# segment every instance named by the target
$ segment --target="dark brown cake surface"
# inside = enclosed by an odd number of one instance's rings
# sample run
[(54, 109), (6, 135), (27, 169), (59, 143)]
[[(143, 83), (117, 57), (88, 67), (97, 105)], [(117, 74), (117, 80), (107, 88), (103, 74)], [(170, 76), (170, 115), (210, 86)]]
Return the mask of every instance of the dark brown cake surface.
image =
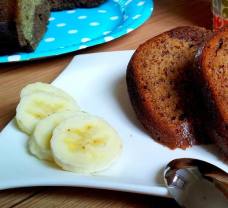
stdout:
[(66, 9), (71, 9), (76, 8), (75, 1), (76, 0), (49, 0), (50, 6), (51, 6), (51, 10), (56, 11), (58, 11)]
[(225, 28), (220, 31), (214, 34), (211, 39), (207, 42), (201, 51), (199, 72), (202, 79), (202, 85), (203, 91), (205, 98), (205, 103), (207, 107), (208, 113), (208, 117), (206, 121), (206, 125), (207, 131), (212, 139), (219, 147), (223, 152), (228, 159), (228, 28)]
[(85, 8), (96, 7), (106, 1), (104, 0), (49, 0), (50, 6), (51, 4), (51, 9), (54, 11), (58, 11), (67, 9), (80, 8)]
[(127, 86), (131, 102), (138, 118), (149, 133), (155, 140), (167, 146), (172, 149), (179, 148), (184, 149), (195, 144), (201, 135), (200, 122), (200, 113), (197, 99), (192, 99), (197, 96), (197, 89), (193, 82), (193, 64), (195, 55), (198, 48), (207, 38), (211, 32), (203, 28), (186, 26), (180, 27), (164, 33), (147, 41), (138, 48), (131, 59), (128, 66), (127, 73)]
[(12, 1), (6, 0), (2, 0), (4, 1), (0, 1), (0, 9), (1, 7), (0, 14), (0, 54), (5, 54), (13, 52), (15, 50), (19, 50), (20, 47), (19, 42), (17, 36), (16, 26), (15, 21), (15, 3)]
[(34, 50), (38, 44), (46, 30), (47, 25), (50, 12), (50, 8), (47, 0), (38, 0), (29, 4), (24, 0), (18, 0), (14, 1), (8, 0), (4, 0), (0, 2), (0, 7), (5, 9), (0, 10), (0, 54), (9, 54), (22, 51), (25, 52), (29, 52)]

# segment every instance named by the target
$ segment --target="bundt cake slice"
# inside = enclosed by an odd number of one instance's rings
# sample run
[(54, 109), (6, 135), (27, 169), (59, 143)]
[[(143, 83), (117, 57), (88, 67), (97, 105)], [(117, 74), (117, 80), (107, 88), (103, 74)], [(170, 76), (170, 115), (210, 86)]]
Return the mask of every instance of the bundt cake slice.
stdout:
[(228, 28), (225, 28), (220, 31), (214, 34), (201, 50), (201, 54), (199, 58), (200, 64), (199, 70), (200, 74), (200, 78), (202, 79), (203, 93), (205, 97), (205, 103), (207, 107), (208, 113), (208, 117), (206, 121), (206, 125), (207, 131), (214, 142), (215, 142), (225, 155), (228, 160)]
[(179, 27), (164, 33), (147, 41), (138, 48), (131, 59), (128, 66), (126, 77), (128, 91), (132, 105), (138, 118), (142, 124), (148, 131), (152, 138), (172, 149), (179, 148), (184, 149), (196, 143), (201, 137), (200, 119), (202, 112), (201, 101), (199, 101), (198, 90), (194, 82), (193, 64), (195, 55), (199, 47), (207, 38), (212, 33), (204, 28), (186, 26)]
[(89, 8), (98, 6), (104, 2), (106, 1), (104, 0), (49, 0), (50, 6), (51, 4), (51, 9), (54, 11), (59, 11), (67, 9), (80, 8)]
[(1, 9), (0, 12), (0, 54), (5, 54), (20, 51), (27, 51), (25, 52), (33, 51), (36, 47), (46, 30), (46, 26), (48, 21), (50, 10), (48, 0), (33, 0), (29, 1), (23, 0), (18, 0), (14, 1), (8, 0), (3, 0), (0, 4)]

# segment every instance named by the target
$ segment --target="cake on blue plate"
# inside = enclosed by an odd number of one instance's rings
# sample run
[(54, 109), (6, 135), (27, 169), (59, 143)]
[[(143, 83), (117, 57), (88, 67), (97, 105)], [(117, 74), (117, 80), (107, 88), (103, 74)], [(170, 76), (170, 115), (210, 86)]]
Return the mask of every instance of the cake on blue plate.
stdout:
[(8, 0), (1, 0), (0, 3), (0, 54), (8, 54), (20, 51), (29, 52), (34, 50), (38, 44), (46, 30), (48, 20), (50, 13), (50, 8), (48, 0), (14, 0), (16, 1)]
[(106, 0), (13, 0), (1, 0), (0, 3), (0, 55), (8, 55), (17, 52), (31, 52), (35, 50), (38, 44), (46, 31), (51, 9), (52, 10), (57, 11), (66, 9), (81, 8), (81, 7), (85, 8), (94, 7), (99, 5)]

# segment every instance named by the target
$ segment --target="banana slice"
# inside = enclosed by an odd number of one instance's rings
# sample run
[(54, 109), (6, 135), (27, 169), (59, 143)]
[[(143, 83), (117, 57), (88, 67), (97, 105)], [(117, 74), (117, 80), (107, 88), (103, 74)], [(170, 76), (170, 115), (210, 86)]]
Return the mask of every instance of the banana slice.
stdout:
[(83, 112), (73, 111), (65, 111), (63, 112), (58, 112), (51, 115), (46, 118), (45, 118), (38, 122), (29, 141), (29, 148), (30, 152), (38, 158), (40, 159), (52, 161), (53, 159), (52, 154), (50, 148), (50, 142), (54, 128), (58, 125), (63, 121), (75, 115), (79, 114), (82, 116), (87, 113)]
[(83, 116), (78, 115), (73, 117), (66, 120), (56, 127), (53, 133), (51, 141), (51, 148), (54, 159), (57, 164), (65, 170), (81, 173), (91, 173), (103, 170), (110, 166), (115, 159), (120, 155), (122, 147), (122, 143), (120, 138), (114, 129), (110, 127), (108, 123), (101, 119), (97, 117), (89, 115)]
[(58, 96), (54, 94), (43, 92), (38, 92), (27, 96), (22, 97), (16, 109), (16, 120), (19, 128), (24, 132), (30, 135), (33, 131), (36, 125), (39, 121), (56, 112), (67, 111), (65, 110), (70, 110), (74, 111), (79, 110), (79, 108), (74, 100), (66, 99), (60, 96)]
[(73, 98), (65, 92), (62, 90), (50, 84), (40, 82), (36, 82), (36, 83), (29, 84), (22, 89), (21, 92), (20, 97), (23, 98), (25, 96), (30, 95), (34, 93), (41, 92), (51, 93), (52, 94), (64, 97), (64, 98), (73, 100)]

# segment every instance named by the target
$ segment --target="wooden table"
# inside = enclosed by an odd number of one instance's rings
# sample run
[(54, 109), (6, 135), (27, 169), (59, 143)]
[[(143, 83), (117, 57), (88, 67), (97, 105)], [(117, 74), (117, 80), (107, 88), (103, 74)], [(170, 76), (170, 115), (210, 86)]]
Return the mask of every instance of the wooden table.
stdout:
[[(135, 49), (140, 44), (151, 37), (176, 26), (185, 25), (196, 25), (211, 28), (211, 23), (210, 0), (155, 0), (155, 9), (152, 17), (142, 26), (138, 29), (123, 37), (103, 45), (97, 46), (77, 52), (48, 59), (24, 63), (17, 63), (0, 65), (0, 128), (1, 130), (15, 114), (15, 110), (19, 97), (19, 93), (22, 87), (29, 83), (37, 81), (50, 82), (57, 77), (59, 73), (63, 70), (75, 54), (85, 53), (131, 49)], [(103, 208), (108, 207), (150, 207), (163, 208), (161, 207), (177, 208), (178, 206), (173, 200), (151, 196), (102, 190), (87, 189), (81, 188), (47, 187), (40, 187), (36, 188), (31, 188), (0, 191), (0, 208), (25, 208), (29, 207), (38, 208), (61, 207), (99, 207)]]

